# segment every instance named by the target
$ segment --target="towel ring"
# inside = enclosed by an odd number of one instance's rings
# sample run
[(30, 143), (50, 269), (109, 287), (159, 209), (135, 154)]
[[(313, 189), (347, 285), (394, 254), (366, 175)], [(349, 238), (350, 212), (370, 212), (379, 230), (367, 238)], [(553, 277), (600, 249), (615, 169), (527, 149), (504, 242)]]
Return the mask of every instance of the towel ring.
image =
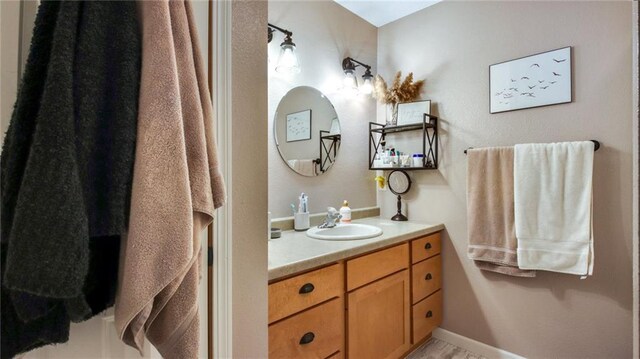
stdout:
[[(597, 151), (600, 147), (601, 146), (599, 141), (595, 140), (589, 140), (592, 141), (594, 144), (594, 151)], [(464, 150), (464, 154), (467, 154), (467, 150), (470, 149), (474, 149), (471, 147), (469, 148)]]

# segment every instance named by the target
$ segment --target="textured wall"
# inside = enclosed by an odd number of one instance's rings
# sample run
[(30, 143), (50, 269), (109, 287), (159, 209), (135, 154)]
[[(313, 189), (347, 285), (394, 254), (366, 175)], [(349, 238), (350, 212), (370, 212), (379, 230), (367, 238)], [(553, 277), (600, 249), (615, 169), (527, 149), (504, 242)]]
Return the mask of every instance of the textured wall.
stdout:
[[(339, 207), (344, 199), (348, 199), (352, 208), (375, 206), (376, 199), (372, 172), (368, 171), (367, 159), (368, 121), (375, 121), (376, 106), (374, 100), (361, 98), (348, 99), (337, 90), (343, 76), (341, 65), (343, 57), (350, 56), (372, 66), (372, 72), (376, 74), (377, 28), (332, 1), (269, 1), (269, 23), (292, 31), (302, 73), (288, 77), (274, 71), (279, 53), (279, 45), (283, 40), (283, 34), (275, 32), (273, 41), (268, 45), (269, 61), (268, 122), (269, 188), (269, 208), (274, 218), (291, 216), (290, 203), (296, 203), (300, 193), (305, 191), (310, 197), (310, 211), (314, 213), (326, 211), (327, 206)], [(337, 162), (325, 174), (315, 177), (304, 177), (292, 171), (280, 157), (273, 136), (273, 121), (275, 112), (282, 97), (291, 89), (298, 86), (312, 86), (324, 93), (333, 104), (340, 120), (342, 132), (342, 143)], [(360, 80), (364, 70), (357, 68), (357, 74)]]
[(233, 1), (232, 6), (232, 157), (232, 188), (230, 192), (232, 217), (232, 244), (233, 258), (232, 262), (233, 288), (233, 358), (263, 358), (267, 356), (267, 239), (265, 235), (265, 224), (267, 208), (267, 124), (264, 120), (267, 110), (267, 70), (265, 60), (267, 56), (266, 30), (267, 26), (267, 1)]
[[(417, 78), (427, 78), (425, 97), (434, 101), (432, 111), (441, 118), (441, 169), (412, 174), (415, 186), (407, 197), (409, 219), (445, 223), (448, 235), (444, 237), (444, 317), (443, 328), (491, 345), (531, 358), (627, 358), (632, 356), (632, 83), (632, 8), (630, 2), (461, 2), (447, 1), (380, 28), (378, 42), (378, 70), (383, 75), (390, 76), (397, 70), (414, 71)], [(511, 145), (517, 143), (581, 140), (597, 139), (604, 145), (595, 156), (594, 192), (595, 276), (582, 280), (574, 276), (542, 272), (534, 279), (513, 279), (499, 274), (479, 272), (466, 257), (467, 232), (466, 215), (466, 160), (463, 150), (468, 147)], [(488, 106), (488, 65), (568, 45), (573, 46), (574, 103), (491, 115)], [(394, 198), (387, 192), (380, 194), (383, 214), (390, 217), (395, 209)], [(378, 108), (378, 120), (384, 120), (383, 108)]]

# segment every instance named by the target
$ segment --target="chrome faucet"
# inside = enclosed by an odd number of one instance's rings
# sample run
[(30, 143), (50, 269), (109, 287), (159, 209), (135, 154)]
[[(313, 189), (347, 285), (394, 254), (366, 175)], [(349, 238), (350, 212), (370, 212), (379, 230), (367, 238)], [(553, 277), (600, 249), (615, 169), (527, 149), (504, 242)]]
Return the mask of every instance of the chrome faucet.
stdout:
[(324, 221), (321, 225), (318, 226), (318, 228), (332, 228), (336, 226), (336, 222), (340, 220), (343, 216), (333, 207), (328, 207), (327, 210), (327, 215)]

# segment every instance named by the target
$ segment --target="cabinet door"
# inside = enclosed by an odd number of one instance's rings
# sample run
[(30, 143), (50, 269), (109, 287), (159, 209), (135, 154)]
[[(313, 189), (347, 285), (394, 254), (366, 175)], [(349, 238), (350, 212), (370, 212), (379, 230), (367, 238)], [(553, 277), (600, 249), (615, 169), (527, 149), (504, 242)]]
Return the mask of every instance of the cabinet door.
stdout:
[(358, 289), (348, 294), (348, 358), (362, 358), (372, 359), (381, 358), (398, 358), (410, 348), (410, 279), (407, 269)]

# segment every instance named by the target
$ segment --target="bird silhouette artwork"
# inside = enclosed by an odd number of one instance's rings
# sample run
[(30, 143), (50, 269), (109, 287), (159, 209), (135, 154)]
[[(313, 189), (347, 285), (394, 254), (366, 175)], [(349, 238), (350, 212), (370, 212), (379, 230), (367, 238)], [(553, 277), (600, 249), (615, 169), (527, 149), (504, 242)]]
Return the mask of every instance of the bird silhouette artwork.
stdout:
[(570, 102), (572, 101), (572, 47), (567, 47), (540, 53), (494, 64), (489, 66), (490, 94), (490, 113), (495, 113)]

